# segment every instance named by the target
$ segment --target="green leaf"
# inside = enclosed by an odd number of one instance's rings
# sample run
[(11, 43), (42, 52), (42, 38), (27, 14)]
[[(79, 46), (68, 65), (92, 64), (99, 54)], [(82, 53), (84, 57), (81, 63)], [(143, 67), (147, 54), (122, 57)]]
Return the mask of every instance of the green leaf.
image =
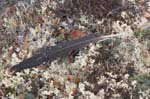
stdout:
[(25, 99), (35, 99), (35, 96), (31, 93), (27, 93), (25, 97)]
[(139, 85), (139, 87), (143, 89), (144, 90), (148, 88), (150, 88), (150, 75), (146, 74), (144, 75), (138, 75), (132, 78), (132, 79), (137, 81)]
[(60, 34), (57, 38), (57, 41), (60, 42), (64, 40), (65, 39), (65, 35), (64, 34)]

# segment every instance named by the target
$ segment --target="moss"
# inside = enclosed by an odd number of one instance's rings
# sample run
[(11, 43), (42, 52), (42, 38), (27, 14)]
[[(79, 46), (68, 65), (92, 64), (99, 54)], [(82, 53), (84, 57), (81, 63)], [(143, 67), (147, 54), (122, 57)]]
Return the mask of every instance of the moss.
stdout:
[(150, 74), (145, 74), (141, 75), (137, 75), (130, 79), (135, 80), (136, 80), (138, 84), (138, 86), (144, 90), (148, 89), (149, 87), (150, 89)]
[(137, 37), (138, 37), (142, 39), (146, 39), (150, 40), (150, 34), (149, 36), (150, 30), (150, 28), (145, 28), (147, 29), (141, 28), (137, 28), (135, 31), (134, 35)]

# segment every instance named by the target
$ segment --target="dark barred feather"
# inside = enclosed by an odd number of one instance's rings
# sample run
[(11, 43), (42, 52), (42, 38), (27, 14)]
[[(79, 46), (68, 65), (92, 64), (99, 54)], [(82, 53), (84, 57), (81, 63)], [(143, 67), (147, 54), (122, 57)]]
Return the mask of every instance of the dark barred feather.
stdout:
[(70, 52), (74, 51), (74, 50), (82, 48), (86, 46), (90, 43), (98, 41), (103, 41), (110, 38), (111, 37), (120, 36), (120, 34), (112, 35), (104, 36), (100, 36), (96, 34), (89, 34), (89, 35), (82, 37), (78, 39), (73, 40), (61, 43), (55, 46), (44, 48), (44, 51), (41, 53), (34, 55), (30, 58), (27, 59), (12, 67), (11, 70), (15, 72), (19, 72), (24, 69), (30, 68), (38, 66), (44, 62), (51, 61), (52, 61), (58, 58), (62, 58), (68, 56)]

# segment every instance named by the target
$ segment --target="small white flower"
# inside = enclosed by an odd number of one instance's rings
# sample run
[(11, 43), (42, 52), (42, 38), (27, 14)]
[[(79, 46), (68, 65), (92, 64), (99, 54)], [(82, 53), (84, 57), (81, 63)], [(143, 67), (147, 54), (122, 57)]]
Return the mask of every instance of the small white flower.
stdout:
[(88, 19), (87, 16), (83, 15), (80, 17), (80, 21), (86, 23), (88, 23)]
[(99, 90), (98, 94), (100, 98), (101, 96), (101, 99), (104, 99), (105, 95), (105, 93), (104, 89), (100, 89), (102, 90)]
[(57, 5), (58, 4), (54, 1), (52, 1), (51, 4), (52, 8), (55, 9), (56, 9)]
[(32, 89), (32, 86), (28, 86), (26, 89), (29, 91), (33, 90)]
[(137, 82), (136, 80), (135, 80), (131, 82), (131, 84), (135, 89)]
[(8, 22), (8, 19), (7, 18), (3, 18), (4, 22)]
[(129, 75), (130, 74), (125, 74), (124, 77), (124, 79), (128, 79)]
[(85, 26), (79, 25), (78, 24), (79, 29), (85, 29)]
[(121, 87), (126, 88), (130, 87), (127, 85), (129, 84), (124, 83), (123, 84), (122, 82)]
[(43, 77), (47, 79), (46, 80), (50, 78), (50, 75), (48, 71), (46, 71), (43, 73)]
[[(95, 95), (93, 95), (95, 94), (90, 92), (90, 94), (89, 98), (92, 99), (98, 99), (100, 97), (98, 97)], [(100, 98), (103, 99), (105, 98)]]
[(124, 19), (127, 15), (127, 12), (123, 11), (122, 10), (121, 15)]
[(79, 90), (82, 92), (86, 91), (85, 90), (85, 84), (81, 83), (79, 83)]
[(43, 93), (41, 94), (45, 95), (49, 95), (51, 93), (49, 91), (45, 90), (41, 92)]
[(16, 86), (13, 82), (12, 80), (5, 78), (2, 80), (2, 83), (7, 87), (11, 87), (12, 88)]
[(73, 21), (74, 20), (68, 17), (67, 18), (68, 22), (71, 24)]
[(42, 8), (42, 13), (48, 8), (44, 5), (40, 8)]
[(137, 2), (134, 0), (126, 0), (134, 4)]
[(10, 94), (9, 97), (9, 99), (16, 99), (15, 95), (14, 94)]
[(24, 70), (25, 74), (29, 74), (30, 73), (30, 69), (26, 69)]
[(29, 29), (32, 35), (35, 36), (36, 36), (36, 30), (33, 28), (31, 28)]
[(72, 83), (67, 81), (65, 85), (67, 93), (69, 93), (73, 90), (71, 89), (75, 89), (77, 87), (76, 84)]

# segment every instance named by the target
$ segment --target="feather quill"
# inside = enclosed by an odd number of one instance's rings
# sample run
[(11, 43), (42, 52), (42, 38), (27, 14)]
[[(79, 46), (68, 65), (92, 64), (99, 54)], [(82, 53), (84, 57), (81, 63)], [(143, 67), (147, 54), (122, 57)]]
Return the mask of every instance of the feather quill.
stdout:
[(11, 71), (15, 72), (19, 72), (25, 69), (35, 67), (43, 63), (43, 62), (52, 61), (58, 58), (62, 58), (68, 56), (69, 52), (73, 51), (74, 50), (82, 48), (86, 46), (90, 43), (98, 41), (103, 41), (111, 38), (114, 37), (122, 36), (124, 34), (118, 34), (103, 36), (101, 36), (97, 34), (91, 34), (87, 35), (78, 39), (73, 40), (65, 42), (58, 44), (57, 45), (52, 47), (48, 47), (41, 53), (34, 55), (30, 58), (27, 59), (23, 61), (18, 64), (14, 65), (11, 69)]

